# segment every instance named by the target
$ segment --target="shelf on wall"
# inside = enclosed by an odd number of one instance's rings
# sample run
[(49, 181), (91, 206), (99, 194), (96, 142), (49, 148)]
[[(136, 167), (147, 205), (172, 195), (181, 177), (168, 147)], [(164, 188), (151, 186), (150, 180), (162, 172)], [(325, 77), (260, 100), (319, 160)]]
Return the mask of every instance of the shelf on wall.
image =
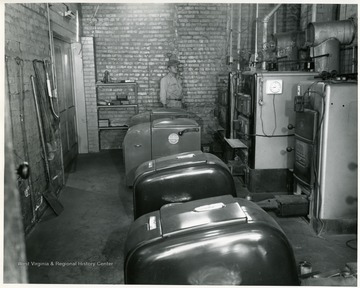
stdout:
[(122, 105), (97, 105), (98, 110), (100, 108), (125, 108), (138, 107), (138, 105), (136, 104), (124, 104)]
[[(126, 82), (115, 82), (105, 83), (98, 81), (95, 83), (96, 87), (96, 93), (97, 101), (99, 101), (100, 93), (103, 93), (104, 91), (111, 90), (113, 91), (118, 89), (133, 89), (134, 93), (134, 99), (132, 99), (130, 103), (135, 103), (133, 104), (107, 105), (97, 105), (97, 115), (99, 120), (100, 110), (105, 111), (103, 110), (110, 109), (120, 109), (118, 110), (129, 108), (134, 108), (134, 113), (137, 114), (139, 113), (138, 96), (138, 90), (139, 86), (136, 81)], [(127, 131), (129, 127), (125, 126), (108, 126), (106, 127), (98, 127), (99, 144), (99, 148), (101, 151), (101, 145), (100, 132), (103, 131), (117, 130), (120, 131)], [(103, 88), (110, 88), (108, 89), (101, 89)], [(118, 112), (123, 113), (124, 112)], [(110, 120), (111, 123), (111, 119)]]
[(133, 85), (137, 85), (137, 82), (128, 82), (122, 83), (118, 82), (106, 83), (98, 82), (100, 83), (96, 83), (96, 86), (124, 86)]
[(128, 127), (126, 126), (127, 127), (123, 126), (110, 126), (106, 127), (98, 127), (99, 130), (128, 130)]

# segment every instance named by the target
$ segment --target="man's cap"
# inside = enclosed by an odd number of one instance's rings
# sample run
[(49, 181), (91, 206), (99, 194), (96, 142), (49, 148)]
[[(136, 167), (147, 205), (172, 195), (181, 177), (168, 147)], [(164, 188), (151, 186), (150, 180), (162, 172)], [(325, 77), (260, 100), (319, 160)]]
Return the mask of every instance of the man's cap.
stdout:
[(181, 63), (177, 60), (169, 60), (167, 66), (167, 67), (176, 66), (180, 64)]

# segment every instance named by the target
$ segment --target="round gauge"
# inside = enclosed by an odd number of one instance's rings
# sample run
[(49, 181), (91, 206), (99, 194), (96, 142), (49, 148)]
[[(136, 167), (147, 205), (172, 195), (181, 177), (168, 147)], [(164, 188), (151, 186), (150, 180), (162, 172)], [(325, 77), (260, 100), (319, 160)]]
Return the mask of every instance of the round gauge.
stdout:
[(281, 89), (282, 87), (281, 83), (278, 81), (273, 81), (270, 86), (269, 88), (271, 92), (275, 94), (277, 93), (281, 93)]
[(282, 80), (268, 80), (266, 83), (266, 93), (269, 94), (281, 94), (282, 92), (283, 84)]

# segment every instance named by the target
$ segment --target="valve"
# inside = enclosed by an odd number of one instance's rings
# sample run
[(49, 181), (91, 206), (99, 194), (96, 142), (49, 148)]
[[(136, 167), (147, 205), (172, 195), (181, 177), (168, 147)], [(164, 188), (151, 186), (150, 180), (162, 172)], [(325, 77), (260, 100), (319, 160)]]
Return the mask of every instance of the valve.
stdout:
[(286, 150), (287, 152), (291, 152), (295, 149), (292, 147), (287, 147)]

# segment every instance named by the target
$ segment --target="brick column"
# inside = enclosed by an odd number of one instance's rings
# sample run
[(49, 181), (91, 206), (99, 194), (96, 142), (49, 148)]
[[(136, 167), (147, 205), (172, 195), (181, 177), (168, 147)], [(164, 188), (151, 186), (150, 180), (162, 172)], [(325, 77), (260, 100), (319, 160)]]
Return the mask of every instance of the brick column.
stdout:
[(87, 119), (88, 138), (88, 142), (89, 152), (98, 152), (99, 150), (98, 120), (97, 110), (96, 87), (96, 72), (95, 65), (94, 42), (94, 37), (81, 37), (81, 40), (83, 52), (83, 66), (84, 80), (85, 92)]

